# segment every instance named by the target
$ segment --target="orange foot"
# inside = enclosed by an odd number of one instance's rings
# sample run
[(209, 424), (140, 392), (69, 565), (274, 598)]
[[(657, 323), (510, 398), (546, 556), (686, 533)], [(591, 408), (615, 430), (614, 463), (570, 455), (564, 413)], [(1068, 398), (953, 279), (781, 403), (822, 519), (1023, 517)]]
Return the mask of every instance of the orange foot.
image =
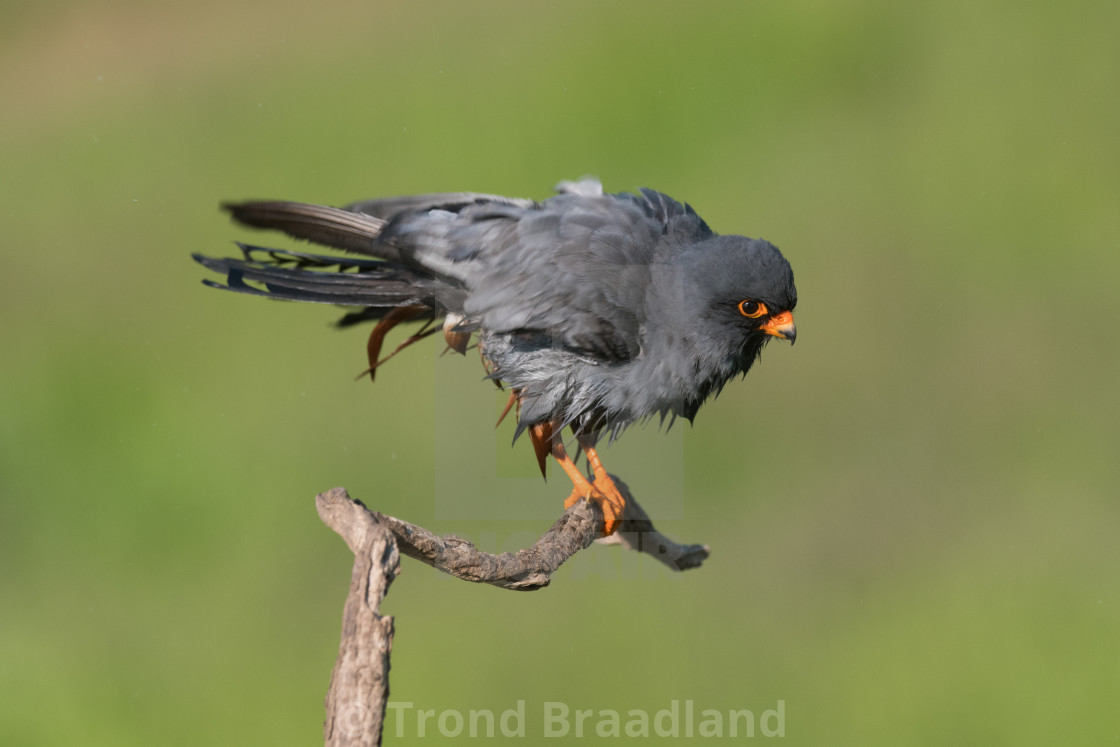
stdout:
[(602, 480), (597, 477), (593, 483), (585, 481), (586, 488), (578, 484), (573, 487), (573, 491), (565, 501), (564, 505), (565, 509), (569, 508), (579, 500), (585, 498), (598, 505), (604, 516), (604, 525), (603, 530), (604, 536), (609, 536), (617, 530), (625, 504), (625, 500), (609, 476), (604, 475)]
[(543, 471), (543, 458), (549, 450), (573, 483), (573, 491), (565, 502), (565, 508), (569, 508), (582, 497), (597, 503), (604, 516), (603, 535), (608, 536), (616, 532), (625, 504), (624, 498), (602, 465), (594, 447), (594, 440), (589, 437), (579, 437), (580, 444), (587, 456), (588, 462), (594, 474), (593, 482), (583, 474), (568, 455), (560, 439), (554, 437), (556, 424), (547, 422), (532, 426), (531, 433)]

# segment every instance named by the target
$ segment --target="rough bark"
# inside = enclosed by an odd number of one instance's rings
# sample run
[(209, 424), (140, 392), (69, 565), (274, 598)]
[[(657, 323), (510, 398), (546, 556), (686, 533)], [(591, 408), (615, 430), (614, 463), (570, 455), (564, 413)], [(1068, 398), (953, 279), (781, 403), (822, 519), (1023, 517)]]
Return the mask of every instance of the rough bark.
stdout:
[(361, 503), (350, 499), (345, 490), (335, 489), (316, 497), (316, 505), (320, 518), (345, 540), (355, 556), (350, 587), (344, 609), (339, 654), (332, 674), (326, 702), (325, 744), (332, 747), (380, 744), (384, 713), (388, 697), (388, 677), (393, 634), (393, 618), (379, 615), (378, 608), (391, 583), (400, 571), (399, 554), (394, 538)]
[(469, 542), (452, 535), (438, 536), (422, 527), (367, 509), (361, 502), (350, 498), (346, 491), (339, 487), (315, 497), (320, 519), (343, 538), (355, 556), (349, 593), (344, 607), (341, 642), (326, 701), (325, 744), (329, 746), (379, 745), (389, 690), (388, 679), (394, 619), (379, 614), (379, 606), (394, 578), (400, 573), (400, 552), (458, 578), (524, 592), (546, 587), (560, 564), (598, 539), (603, 544), (615, 544), (650, 555), (677, 571), (699, 567), (710, 553), (706, 545), (679, 545), (655, 530), (647, 514), (633, 498), (625, 484), (613, 478), (627, 500), (619, 530), (612, 537), (600, 538), (603, 517), (597, 506), (581, 500), (568, 509), (532, 547), (498, 555), (481, 552)]

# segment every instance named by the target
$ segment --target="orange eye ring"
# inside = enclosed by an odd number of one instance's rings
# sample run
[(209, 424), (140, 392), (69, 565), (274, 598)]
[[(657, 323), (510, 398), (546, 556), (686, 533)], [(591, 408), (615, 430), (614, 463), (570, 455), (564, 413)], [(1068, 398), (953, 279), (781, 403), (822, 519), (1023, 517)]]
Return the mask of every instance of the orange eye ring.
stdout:
[(739, 302), (738, 307), (739, 312), (746, 318), (755, 319), (759, 318), (767, 314), (768, 310), (765, 304), (754, 300), (746, 299)]

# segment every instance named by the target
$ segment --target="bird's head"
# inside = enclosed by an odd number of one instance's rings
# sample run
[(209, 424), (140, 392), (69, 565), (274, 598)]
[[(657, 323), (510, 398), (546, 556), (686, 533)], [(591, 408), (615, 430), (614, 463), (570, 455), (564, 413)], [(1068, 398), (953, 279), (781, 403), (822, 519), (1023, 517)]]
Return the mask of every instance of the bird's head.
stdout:
[(765, 342), (775, 337), (793, 342), (797, 337), (792, 313), (797, 300), (792, 269), (777, 247), (765, 240), (725, 234), (676, 250), (661, 274), (662, 303), (671, 304), (676, 318), (668, 325), (704, 343), (698, 346), (727, 361), (734, 360), (737, 368), (744, 372), (751, 366)]

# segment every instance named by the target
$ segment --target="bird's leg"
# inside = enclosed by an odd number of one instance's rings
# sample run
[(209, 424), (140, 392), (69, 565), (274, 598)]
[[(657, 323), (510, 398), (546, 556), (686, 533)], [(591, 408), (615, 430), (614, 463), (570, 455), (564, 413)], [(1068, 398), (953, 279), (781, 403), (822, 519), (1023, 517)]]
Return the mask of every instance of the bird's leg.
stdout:
[(530, 426), (529, 432), (543, 468), (543, 460), (546, 448), (573, 483), (573, 491), (565, 501), (564, 508), (569, 508), (582, 498), (598, 504), (604, 516), (604, 536), (613, 534), (619, 522), (625, 501), (604, 469), (593, 448), (594, 440), (582, 437), (578, 441), (586, 452), (595, 476), (593, 483), (579, 468), (568, 454), (561, 439), (554, 438), (560, 423), (546, 421)]
[(588, 462), (594, 476), (593, 484), (597, 494), (602, 497), (597, 500), (604, 514), (604, 533), (608, 536), (613, 534), (620, 520), (625, 504), (625, 500), (612, 479), (603, 466), (595, 448), (595, 440), (593, 436), (582, 435), (577, 437), (580, 445), (587, 457)]
[(546, 422), (530, 426), (530, 433), (535, 446), (540, 450), (545, 448), (549, 449), (559, 465), (565, 472), (573, 484), (574, 488), (573, 492), (565, 502), (565, 508), (568, 508), (581, 498), (589, 498), (596, 492), (594, 486), (568, 455), (561, 439), (552, 437), (555, 432), (554, 423)]

